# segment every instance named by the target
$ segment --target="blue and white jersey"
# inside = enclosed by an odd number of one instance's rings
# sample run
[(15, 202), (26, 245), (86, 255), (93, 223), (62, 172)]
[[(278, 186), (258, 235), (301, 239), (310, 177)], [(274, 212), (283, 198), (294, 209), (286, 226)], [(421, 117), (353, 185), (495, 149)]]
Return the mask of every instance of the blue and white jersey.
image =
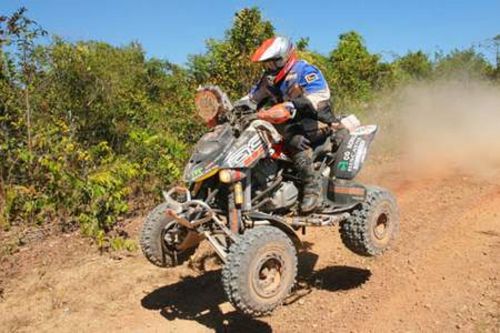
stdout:
[(286, 75), (283, 80), (276, 84), (268, 82), (265, 76), (258, 84), (252, 88), (249, 95), (250, 99), (259, 104), (264, 101), (270, 99), (274, 103), (289, 101), (293, 102), (297, 109), (299, 116), (309, 116), (305, 113), (308, 113), (315, 118), (323, 118), (317, 115), (327, 112), (331, 114), (333, 119), (330, 108), (330, 91), (327, 83), (323, 75), (319, 69), (303, 60), (298, 60)]

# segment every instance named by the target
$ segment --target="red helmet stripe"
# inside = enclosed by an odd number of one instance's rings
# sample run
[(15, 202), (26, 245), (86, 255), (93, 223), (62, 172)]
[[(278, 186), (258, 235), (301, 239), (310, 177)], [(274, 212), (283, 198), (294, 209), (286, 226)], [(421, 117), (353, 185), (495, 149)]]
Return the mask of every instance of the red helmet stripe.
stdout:
[(290, 56), (290, 57), (285, 65), (276, 76), (274, 80), (274, 83), (279, 83), (286, 75), (297, 61), (297, 55), (295, 51), (294, 50)]
[(251, 58), (251, 61), (254, 62), (259, 62), (261, 57), (266, 51), (270, 47), (271, 47), (276, 38), (277, 37), (272, 37), (274, 38), (270, 38), (264, 41), (260, 47), (255, 51)]

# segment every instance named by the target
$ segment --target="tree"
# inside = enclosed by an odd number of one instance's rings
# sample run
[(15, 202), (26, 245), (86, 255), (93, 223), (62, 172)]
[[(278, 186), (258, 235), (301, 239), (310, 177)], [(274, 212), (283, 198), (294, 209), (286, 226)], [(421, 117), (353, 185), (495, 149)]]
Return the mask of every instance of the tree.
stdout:
[(462, 50), (455, 50), (444, 56), (438, 54), (434, 72), (434, 76), (438, 78), (444, 78), (464, 81), (468, 81), (472, 79), (483, 79), (492, 76), (494, 70), (491, 64), (486, 60), (482, 54), (475, 52), (477, 51), (473, 48)]
[(148, 195), (178, 179), (187, 150), (187, 139), (196, 135), (196, 125), (188, 101), (192, 100), (193, 86), (185, 69), (157, 59), (147, 59), (140, 44), (134, 43), (121, 47), (115, 47), (103, 42), (85, 41), (72, 43), (56, 37), (50, 44), (39, 44), (37, 39), (46, 33), (20, 9), (10, 16), (0, 16), (0, 226), (6, 229), (15, 224), (25, 226), (50, 222), (64, 227), (77, 225), (86, 234), (96, 238), (101, 247), (110, 242), (116, 247), (121, 243), (115, 237), (107, 234), (112, 232), (118, 217), (128, 209), (127, 201), (134, 183), (140, 183), (141, 195)]
[(304, 51), (308, 48), (310, 40), (310, 38), (308, 37), (300, 37), (295, 44), (298, 51)]
[(373, 89), (382, 87), (391, 73), (389, 67), (380, 63), (380, 56), (376, 54), (370, 54), (366, 47), (363, 38), (356, 32), (352, 31), (340, 35), (338, 45), (330, 54), (329, 58), (331, 65), (333, 81), (336, 104), (343, 105), (351, 103), (355, 101), (366, 101), (370, 96)]
[(31, 95), (34, 88), (33, 83), (37, 71), (33, 57), (35, 47), (35, 43), (37, 39), (48, 34), (37, 22), (27, 17), (25, 14), (27, 10), (25, 7), (22, 7), (5, 20), (7, 28), (7, 31), (5, 40), (2, 38), (6, 44), (14, 44), (17, 54), (17, 65), (20, 69), (16, 78), (21, 82), (25, 110), (27, 137), (27, 144), (30, 151), (32, 147), (32, 126), (31, 122), (32, 116)]
[(495, 74), (497, 79), (500, 79), (500, 34), (498, 34), (492, 39), (493, 45), (494, 43), (495, 52), (496, 68), (496, 72)]
[(404, 75), (410, 78), (419, 80), (426, 79), (430, 77), (432, 73), (432, 64), (428, 56), (424, 52), (420, 51), (414, 52), (409, 52), (395, 61), (394, 65), (397, 69), (402, 71)]
[(219, 40), (211, 39), (207, 41), (207, 51), (205, 54), (192, 56), (189, 61), (189, 69), (196, 82), (200, 84), (205, 84), (209, 83), (219, 85), (233, 98), (237, 98), (248, 92), (253, 82), (259, 75), (261, 69), (250, 61), (251, 54), (264, 40), (274, 35), (274, 28), (269, 21), (263, 20), (262, 15), (259, 9), (255, 8), (245, 8), (236, 13), (233, 25), (230, 29), (226, 31), (224, 40)]

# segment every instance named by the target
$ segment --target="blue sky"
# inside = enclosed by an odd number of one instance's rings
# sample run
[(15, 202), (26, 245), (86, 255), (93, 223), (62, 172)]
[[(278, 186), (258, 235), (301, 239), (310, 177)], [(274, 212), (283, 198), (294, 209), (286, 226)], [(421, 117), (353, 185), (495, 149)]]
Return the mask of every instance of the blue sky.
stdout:
[[(0, 0), (0, 14), (8, 14), (20, 6), (26, 6), (29, 10), (28, 14), (49, 31), (70, 40), (91, 39), (106, 41), (116, 45), (122, 45), (132, 41), (140, 41), (149, 55), (167, 59), (177, 63), (185, 63), (187, 55), (204, 51), (204, 41), (208, 38), (222, 38), (225, 30), (231, 25), (235, 11), (244, 7), (257, 6), (262, 9), (264, 17), (272, 21), (278, 32), (296, 39), (303, 36), (310, 36), (310, 47), (325, 54), (335, 46), (340, 33), (354, 29), (363, 35), (370, 50), (381, 54), (389, 60), (394, 53), (403, 54), (410, 50), (421, 49), (431, 54), (437, 50), (449, 51), (455, 48), (465, 48), (479, 43), (500, 33), (500, 0), (460, 0), (368, 1), (248, 1), (188, 0), (180, 1), (158, 0), (154, 1), (110, 0)], [(493, 53), (488, 54), (489, 59), (493, 59)]]

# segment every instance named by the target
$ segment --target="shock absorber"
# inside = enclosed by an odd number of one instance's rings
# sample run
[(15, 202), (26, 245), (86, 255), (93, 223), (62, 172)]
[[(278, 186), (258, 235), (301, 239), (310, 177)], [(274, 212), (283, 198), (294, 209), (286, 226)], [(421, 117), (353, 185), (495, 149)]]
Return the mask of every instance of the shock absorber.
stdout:
[[(238, 234), (241, 227), (241, 213), (240, 204), (235, 204), (238, 196), (236, 193), (236, 186), (232, 185), (230, 193), (228, 196), (228, 216), (229, 226), (232, 233)], [(243, 194), (239, 194), (240, 196)], [(241, 187), (240, 190), (241, 192)]]

